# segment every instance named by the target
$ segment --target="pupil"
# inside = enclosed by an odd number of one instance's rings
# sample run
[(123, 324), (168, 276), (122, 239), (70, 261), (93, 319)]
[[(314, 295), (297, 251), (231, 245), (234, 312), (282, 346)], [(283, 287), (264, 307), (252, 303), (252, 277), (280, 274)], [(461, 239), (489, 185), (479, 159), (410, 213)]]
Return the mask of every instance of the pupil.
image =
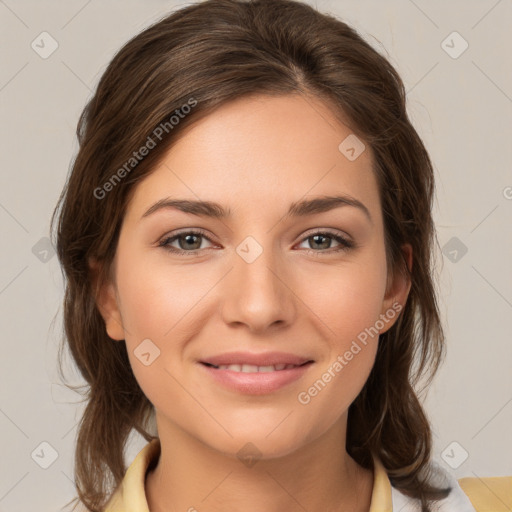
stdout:
[[(329, 238), (322, 235), (314, 235), (313, 238), (315, 242), (316, 243), (317, 243), (317, 239), (322, 239), (326, 240)], [(328, 242), (324, 242), (323, 245), (321, 242), (320, 245), (321, 245), (325, 248), (328, 248)]]
[[(191, 243), (193, 244), (194, 242), (189, 239), (198, 238), (200, 238), (196, 235), (190, 234), (189, 235), (185, 235), (186, 244)], [(196, 243), (197, 245), (197, 240)], [(186, 247), (189, 248), (191, 247)], [(196, 248), (195, 246), (194, 248)]]

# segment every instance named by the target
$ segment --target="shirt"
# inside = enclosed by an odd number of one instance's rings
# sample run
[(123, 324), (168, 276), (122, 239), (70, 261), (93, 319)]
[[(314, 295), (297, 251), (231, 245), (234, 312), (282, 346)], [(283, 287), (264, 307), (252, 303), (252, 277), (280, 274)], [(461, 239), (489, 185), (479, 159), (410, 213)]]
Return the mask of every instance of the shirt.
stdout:
[[(463, 478), (458, 481), (450, 474), (433, 461), (435, 483), (439, 485), (450, 485), (452, 490), (446, 499), (435, 502), (432, 508), (437, 512), (512, 512), (512, 477)], [(154, 466), (160, 454), (160, 441), (156, 437), (140, 451), (127, 470), (121, 483), (108, 502), (105, 512), (149, 512), (145, 491), (145, 482), (146, 474), (150, 466)], [(419, 500), (408, 497), (392, 486), (384, 467), (378, 458), (374, 457), (374, 480), (371, 501), (370, 512), (421, 512)]]

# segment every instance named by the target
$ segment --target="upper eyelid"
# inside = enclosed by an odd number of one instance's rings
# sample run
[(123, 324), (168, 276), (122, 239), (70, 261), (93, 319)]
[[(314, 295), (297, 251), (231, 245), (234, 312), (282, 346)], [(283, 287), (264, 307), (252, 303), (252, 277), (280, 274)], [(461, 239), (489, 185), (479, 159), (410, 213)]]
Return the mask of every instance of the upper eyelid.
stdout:
[(347, 233), (345, 231), (333, 228), (312, 228), (306, 231), (302, 236), (303, 239), (316, 234), (329, 234), (339, 236), (352, 240), (352, 237)]

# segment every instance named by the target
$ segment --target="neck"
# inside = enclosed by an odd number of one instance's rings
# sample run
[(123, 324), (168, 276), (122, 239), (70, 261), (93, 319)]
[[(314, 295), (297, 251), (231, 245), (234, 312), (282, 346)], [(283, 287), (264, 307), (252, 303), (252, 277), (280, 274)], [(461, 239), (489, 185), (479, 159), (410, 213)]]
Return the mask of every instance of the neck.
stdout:
[(247, 512), (280, 512), (284, 510), (291, 512), (336, 512), (344, 510), (355, 512), (369, 512), (373, 485), (373, 471), (361, 468), (345, 451), (346, 418), (320, 437), (288, 455), (276, 458), (256, 458), (253, 463), (219, 452), (191, 436), (174, 424), (159, 422), (159, 433), (161, 452), (156, 466), (146, 474), (146, 493), (150, 512), (191, 511), (225, 512), (235, 510)]

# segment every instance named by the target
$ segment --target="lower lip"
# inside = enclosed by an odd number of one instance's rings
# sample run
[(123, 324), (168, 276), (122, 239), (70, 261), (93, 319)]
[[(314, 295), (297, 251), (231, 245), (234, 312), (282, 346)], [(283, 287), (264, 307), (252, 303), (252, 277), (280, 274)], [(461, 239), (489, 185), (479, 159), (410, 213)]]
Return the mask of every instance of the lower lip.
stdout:
[(313, 363), (312, 362), (292, 368), (270, 372), (239, 372), (223, 369), (219, 369), (199, 363), (202, 368), (216, 381), (228, 389), (241, 393), (255, 395), (264, 395), (276, 391), (293, 382), (301, 378), (308, 370)]

